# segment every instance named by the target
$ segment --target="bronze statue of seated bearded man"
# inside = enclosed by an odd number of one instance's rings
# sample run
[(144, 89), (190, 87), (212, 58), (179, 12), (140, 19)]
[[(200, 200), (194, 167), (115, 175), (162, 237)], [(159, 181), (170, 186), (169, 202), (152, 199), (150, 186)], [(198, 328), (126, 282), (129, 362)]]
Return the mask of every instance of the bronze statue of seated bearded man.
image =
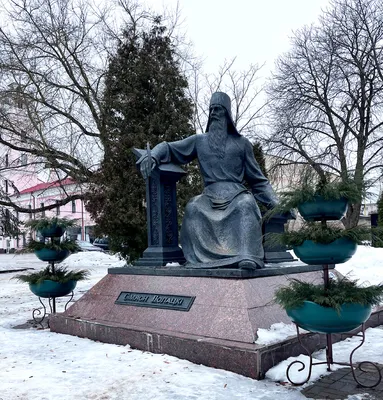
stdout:
[[(262, 219), (256, 200), (270, 209), (278, 202), (269, 182), (262, 172), (254, 157), (253, 147), (249, 140), (239, 134), (232, 119), (230, 98), (225, 93), (217, 92), (212, 95), (206, 133), (194, 135), (182, 140), (169, 143), (163, 142), (154, 147), (151, 153), (152, 159), (144, 158), (140, 166), (142, 174), (146, 179), (148, 168), (164, 163), (186, 164), (197, 158), (205, 187), (203, 193), (191, 199), (187, 204), (181, 230), (181, 245), (187, 262), (186, 267), (197, 268), (236, 267), (248, 269), (262, 268), (264, 255), (262, 243)], [(248, 183), (250, 190), (244, 186), (244, 182)]]

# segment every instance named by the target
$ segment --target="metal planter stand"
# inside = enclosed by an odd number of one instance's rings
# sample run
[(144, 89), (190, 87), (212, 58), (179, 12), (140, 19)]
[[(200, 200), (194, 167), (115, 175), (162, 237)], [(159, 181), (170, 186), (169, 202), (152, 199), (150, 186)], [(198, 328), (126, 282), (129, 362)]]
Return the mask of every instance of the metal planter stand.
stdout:
[[(34, 322), (35, 322), (43, 328), (44, 328), (43, 322), (47, 319), (47, 325), (49, 329), (49, 315), (56, 312), (56, 298), (68, 296), (69, 300), (65, 303), (64, 310), (65, 312), (68, 305), (72, 300), (74, 296), (74, 291), (72, 290), (68, 293), (67, 291), (59, 295), (61, 296), (38, 296), (39, 301), (42, 306), (37, 308), (33, 309), (32, 314), (32, 318)], [(53, 243), (55, 237), (59, 237), (58, 235), (62, 236), (64, 234), (65, 230), (61, 228), (60, 230), (54, 229), (47, 229), (39, 232), (43, 234), (44, 238), (49, 237), (52, 243)], [(55, 272), (55, 262), (62, 261), (62, 257), (47, 262), (51, 265), (51, 270), (53, 275)], [(42, 298), (48, 299), (49, 312), (47, 311), (47, 307), (42, 300)]]
[[(306, 364), (301, 361), (297, 360), (289, 364), (286, 371), (287, 378), (290, 383), (296, 386), (300, 386), (308, 382), (311, 376), (313, 366), (327, 364), (327, 371), (331, 371), (331, 365), (335, 364), (350, 367), (354, 379), (357, 383), (359, 387), (368, 388), (373, 388), (380, 384), (382, 378), (380, 370), (377, 365), (369, 361), (363, 361), (359, 363), (353, 363), (353, 356), (356, 350), (360, 348), (365, 343), (365, 325), (361, 323), (361, 334), (341, 333), (351, 337), (356, 336), (361, 338), (361, 342), (350, 354), (349, 361), (348, 363), (334, 362), (333, 358), (332, 337), (332, 333), (326, 333), (326, 361), (322, 362), (313, 362), (312, 353), (302, 344), (299, 326), (295, 323), (297, 331), (297, 337), (300, 344), (310, 358), (307, 374), (307, 378), (301, 382), (297, 382), (293, 381), (289, 374), (292, 366), (297, 364), (300, 365), (298, 372), (304, 371), (307, 367)], [(362, 368), (367, 365), (370, 366), (377, 371), (378, 376), (376, 382), (370, 385), (365, 385), (360, 382), (355, 374), (355, 370), (359, 369), (363, 372), (371, 372)], [(323, 269), (324, 289), (328, 288), (330, 281), (328, 264), (324, 264)], [(322, 217), (321, 224), (326, 226), (326, 220)]]
[[(354, 363), (353, 358), (355, 351), (359, 349), (365, 342), (365, 326), (364, 322), (361, 326), (361, 334), (344, 333), (342, 334), (352, 337), (361, 337), (361, 341), (356, 348), (354, 348), (350, 354), (348, 363), (344, 362), (336, 362), (333, 360), (332, 337), (332, 333), (326, 334), (326, 361), (320, 362), (313, 362), (312, 353), (303, 345), (301, 338), (300, 329), (298, 325), (296, 324), (297, 335), (298, 341), (309, 357), (309, 363), (307, 371), (307, 378), (301, 382), (294, 381), (290, 376), (290, 371), (293, 365), (300, 365), (298, 372), (306, 371), (307, 365), (301, 361), (296, 360), (289, 364), (286, 371), (286, 375), (289, 382), (295, 386), (301, 386), (308, 382), (311, 376), (313, 366), (327, 364), (327, 371), (331, 371), (331, 365), (335, 364), (350, 367), (354, 379), (357, 383), (359, 387), (368, 388), (373, 388), (380, 384), (382, 378), (380, 369), (378, 367), (375, 363), (368, 361), (363, 361), (359, 363)], [(355, 374), (355, 370), (358, 369), (364, 372), (371, 372), (370, 369), (364, 369), (364, 367), (368, 365), (377, 371), (377, 378), (376, 382), (370, 385), (365, 385), (360, 382)], [(329, 274), (328, 265), (323, 265), (324, 275), (324, 283), (325, 287), (328, 287), (329, 281)]]
[[(47, 319), (47, 325), (49, 329), (49, 315), (53, 313), (56, 313), (56, 298), (58, 297), (49, 297), (48, 300), (49, 312), (47, 312), (47, 308), (45, 304), (43, 303), (42, 298), (43, 297), (38, 297), (39, 301), (42, 306), (42, 307), (35, 308), (32, 312), (32, 316), (33, 320), (43, 328), (44, 328), (43, 322)], [(66, 297), (69, 297), (69, 300), (65, 303), (64, 310), (65, 312), (66, 310), (68, 305), (73, 299), (74, 295), (74, 291), (73, 291)], [(65, 296), (61, 296), (59, 297), (63, 297)]]
[[(290, 370), (293, 365), (300, 365), (298, 372), (304, 371), (307, 367), (305, 363), (297, 360), (289, 364), (286, 371), (286, 376), (290, 383), (296, 386), (302, 386), (310, 380), (312, 369), (314, 365), (320, 365), (327, 364), (327, 371), (331, 371), (331, 365), (335, 364), (339, 365), (343, 365), (351, 368), (352, 375), (359, 387), (368, 388), (372, 388), (378, 385), (382, 379), (382, 376), (380, 370), (377, 365), (370, 361), (363, 361), (359, 363), (354, 363), (353, 358), (355, 351), (359, 349), (365, 342), (365, 326), (363, 322), (361, 325), (361, 334), (355, 334), (344, 332), (343, 334), (351, 337), (356, 336), (361, 337), (361, 343), (351, 351), (349, 361), (348, 363), (334, 362), (332, 344), (332, 333), (326, 333), (326, 361), (320, 362), (313, 362), (312, 353), (302, 344), (301, 337), (299, 330), (299, 326), (295, 323), (299, 343), (306, 352), (310, 359), (307, 371), (307, 378), (301, 382), (294, 382), (290, 376)], [(356, 376), (355, 371), (357, 368), (364, 372), (370, 372), (369, 370), (363, 369), (367, 364), (377, 371), (377, 380), (373, 384), (367, 385), (360, 382)], [(326, 221), (343, 218), (342, 217), (341, 213), (335, 217), (336, 216), (323, 215), (327, 213), (325, 212), (320, 216), (322, 217), (313, 219), (321, 222), (319, 223), (324, 227), (328, 226)], [(329, 288), (330, 282), (329, 271), (328, 264), (323, 264), (323, 281), (325, 289)], [(343, 212), (347, 212), (347, 203), (346, 208)], [(331, 212), (331, 207), (327, 207)], [(319, 204), (324, 205), (323, 201)], [(324, 206), (324, 212), (326, 209)]]

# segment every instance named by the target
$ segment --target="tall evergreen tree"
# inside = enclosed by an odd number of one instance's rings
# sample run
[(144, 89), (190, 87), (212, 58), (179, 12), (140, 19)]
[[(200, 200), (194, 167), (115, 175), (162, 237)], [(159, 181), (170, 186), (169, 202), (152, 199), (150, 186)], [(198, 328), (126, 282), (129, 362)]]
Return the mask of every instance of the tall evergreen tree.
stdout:
[[(130, 26), (123, 32), (123, 40), (120, 44), (116, 56), (110, 59), (103, 101), (103, 114), (104, 128), (101, 136), (105, 151), (104, 159), (96, 180), (90, 191), (87, 207), (102, 232), (110, 236), (112, 249), (121, 251), (133, 259), (138, 257), (147, 246), (145, 194), (145, 184), (135, 165), (136, 160), (131, 147), (146, 148), (146, 142), (150, 143), (151, 147), (164, 140), (169, 141), (179, 140), (194, 133), (191, 124), (193, 109), (192, 103), (186, 96), (187, 81), (181, 71), (171, 39), (166, 34), (166, 28), (161, 25), (161, 19), (156, 18), (149, 30), (137, 32), (134, 26)], [(192, 180), (184, 179), (183, 185), (190, 188)]]
[(268, 178), (268, 176), (266, 168), (266, 162), (262, 146), (259, 142), (255, 142), (253, 145), (253, 150), (254, 156), (261, 169), (262, 173)]

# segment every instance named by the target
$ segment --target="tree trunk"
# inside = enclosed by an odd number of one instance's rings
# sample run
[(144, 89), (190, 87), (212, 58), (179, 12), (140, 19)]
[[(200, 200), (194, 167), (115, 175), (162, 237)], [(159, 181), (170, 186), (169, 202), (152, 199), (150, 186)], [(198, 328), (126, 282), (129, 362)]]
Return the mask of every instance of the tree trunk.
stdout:
[(346, 229), (351, 228), (357, 226), (359, 219), (361, 207), (361, 203), (356, 203), (358, 204), (350, 204), (348, 205), (348, 209), (346, 215), (342, 220), (342, 222)]

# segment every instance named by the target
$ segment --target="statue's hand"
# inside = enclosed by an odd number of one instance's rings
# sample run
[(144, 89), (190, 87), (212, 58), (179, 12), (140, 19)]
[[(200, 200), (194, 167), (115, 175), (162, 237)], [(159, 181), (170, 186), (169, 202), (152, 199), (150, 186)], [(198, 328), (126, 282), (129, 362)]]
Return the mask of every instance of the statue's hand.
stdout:
[(147, 157), (143, 159), (140, 164), (140, 171), (145, 180), (146, 179), (150, 176), (151, 171), (156, 167), (156, 162), (154, 158), (153, 157), (150, 159)]

